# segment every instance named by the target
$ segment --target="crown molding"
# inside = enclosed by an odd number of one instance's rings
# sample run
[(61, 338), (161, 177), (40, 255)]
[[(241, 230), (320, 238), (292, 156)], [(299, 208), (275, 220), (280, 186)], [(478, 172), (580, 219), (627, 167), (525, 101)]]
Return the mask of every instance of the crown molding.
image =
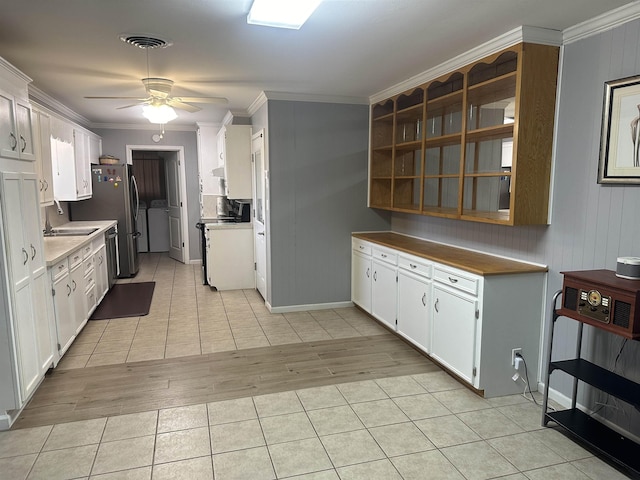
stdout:
[(368, 101), (372, 104), (386, 99), (456, 70), (508, 47), (524, 42), (558, 46), (562, 44), (562, 31), (529, 26), (520, 26), (490, 41), (476, 47), (454, 58), (403, 81), (371, 96)]
[(91, 122), (85, 117), (72, 110), (57, 100), (33, 85), (29, 85), (28, 89), (30, 99), (44, 107), (48, 108), (52, 112), (68, 119), (87, 128), (91, 127)]
[(604, 31), (609, 30), (628, 22), (640, 18), (640, 2), (635, 1), (628, 4), (605, 13), (592, 19), (568, 28), (563, 31), (563, 43), (568, 44), (595, 35)]
[(368, 99), (364, 97), (346, 96), (338, 96), (315, 94), (307, 94), (284, 92), (263, 91), (264, 94), (268, 100), (291, 101), (304, 102), (327, 103), (358, 104), (368, 105)]
[(2, 73), (8, 73), (14, 77), (12, 83), (16, 83), (24, 88), (24, 85), (33, 82), (33, 79), (25, 74), (25, 73), (19, 70), (7, 61), (4, 58), (0, 57), (0, 67), (5, 71)]
[(255, 100), (251, 103), (247, 109), (247, 112), (249, 116), (253, 116), (263, 105), (267, 103), (268, 99), (264, 91), (262, 91)]
[[(113, 123), (92, 123), (90, 128), (97, 129), (129, 130), (159, 131), (163, 128), (158, 124), (153, 124), (149, 123), (139, 124)], [(170, 124), (164, 124), (164, 131), (182, 131), (184, 132), (197, 131), (197, 125), (195, 124), (190, 125)]]

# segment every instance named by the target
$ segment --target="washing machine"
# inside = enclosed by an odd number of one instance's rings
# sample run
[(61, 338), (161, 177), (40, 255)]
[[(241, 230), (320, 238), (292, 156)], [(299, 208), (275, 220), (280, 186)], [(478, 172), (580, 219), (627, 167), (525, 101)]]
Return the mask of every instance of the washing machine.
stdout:
[(137, 225), (137, 231), (141, 234), (138, 238), (137, 248), (138, 252), (149, 252), (148, 234), (147, 213), (147, 206), (145, 202), (140, 202), (138, 210)]
[(148, 237), (149, 252), (165, 252), (169, 251), (170, 242), (169, 239), (169, 224), (168, 205), (167, 200), (152, 200), (147, 211)]

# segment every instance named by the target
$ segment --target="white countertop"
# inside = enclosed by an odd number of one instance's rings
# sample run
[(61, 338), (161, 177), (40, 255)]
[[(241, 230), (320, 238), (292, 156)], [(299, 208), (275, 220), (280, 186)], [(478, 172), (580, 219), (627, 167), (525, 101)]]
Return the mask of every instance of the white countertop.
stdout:
[(63, 228), (67, 229), (74, 228), (99, 228), (90, 235), (82, 236), (60, 236), (44, 237), (44, 250), (46, 263), (48, 267), (53, 265), (66, 257), (74, 251), (91, 242), (97, 237), (104, 234), (107, 229), (117, 224), (116, 220), (98, 220), (94, 221), (77, 221), (65, 223), (54, 228)]
[(222, 223), (206, 223), (205, 226), (208, 229), (253, 229), (252, 222), (237, 222), (239, 223), (231, 222), (224, 222)]

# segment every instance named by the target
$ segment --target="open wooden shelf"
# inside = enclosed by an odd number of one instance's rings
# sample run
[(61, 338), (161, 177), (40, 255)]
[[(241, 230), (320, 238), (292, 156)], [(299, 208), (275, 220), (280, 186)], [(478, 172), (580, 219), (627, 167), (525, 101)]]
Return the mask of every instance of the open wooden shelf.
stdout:
[[(522, 42), (431, 81), (373, 105), (371, 111), (370, 206), (375, 208), (507, 225), (547, 224), (555, 100), (559, 48)], [(388, 187), (380, 184), (379, 171), (391, 172)], [(492, 176), (506, 181), (497, 191)], [(454, 192), (454, 176), (459, 180)], [(385, 168), (380, 167), (385, 161), (389, 166)]]

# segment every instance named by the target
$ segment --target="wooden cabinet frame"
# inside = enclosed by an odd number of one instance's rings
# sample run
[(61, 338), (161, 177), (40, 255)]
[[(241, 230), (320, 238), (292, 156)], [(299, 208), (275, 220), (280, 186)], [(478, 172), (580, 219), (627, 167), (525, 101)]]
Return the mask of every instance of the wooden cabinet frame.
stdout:
[(371, 134), (369, 207), (388, 210), (505, 225), (547, 224), (559, 47), (520, 42), (455, 71), (371, 106)]

